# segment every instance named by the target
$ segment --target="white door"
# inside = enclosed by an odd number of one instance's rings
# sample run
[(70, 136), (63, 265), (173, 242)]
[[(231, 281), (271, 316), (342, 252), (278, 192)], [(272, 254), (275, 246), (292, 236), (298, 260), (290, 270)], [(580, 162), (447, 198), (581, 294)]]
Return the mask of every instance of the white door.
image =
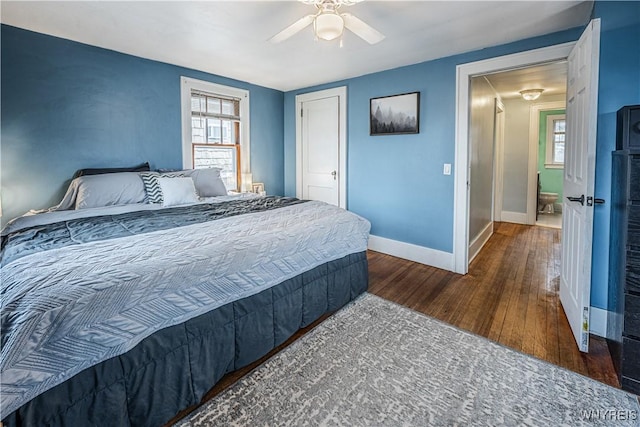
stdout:
[(322, 99), (307, 101), (302, 104), (302, 160), (303, 174), (302, 178), (303, 186), (302, 197), (305, 199), (318, 200), (338, 206), (339, 192), (337, 177), (338, 169), (339, 123), (339, 97), (331, 97)]
[(317, 200), (343, 207), (345, 198), (344, 192), (345, 170), (344, 157), (345, 135), (344, 116), (345, 92), (339, 87), (339, 91), (331, 90), (297, 96), (298, 128), (298, 138), (297, 147), (299, 151), (297, 166), (297, 196), (304, 199)]
[(592, 20), (573, 49), (568, 59), (568, 71), (566, 121), (567, 125), (565, 151), (562, 244), (562, 262), (560, 288), (560, 299), (580, 351), (588, 352), (589, 323), (593, 221), (593, 204), (595, 172), (596, 135), (599, 55), (600, 19)]

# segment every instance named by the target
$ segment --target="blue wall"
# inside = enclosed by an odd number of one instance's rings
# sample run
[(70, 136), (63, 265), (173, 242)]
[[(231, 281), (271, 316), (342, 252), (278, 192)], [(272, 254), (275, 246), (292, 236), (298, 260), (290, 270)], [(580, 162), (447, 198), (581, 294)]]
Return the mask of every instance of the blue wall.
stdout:
[[(456, 65), (517, 52), (576, 40), (582, 32), (580, 28), (570, 30), (499, 46), (319, 86), (285, 93), (285, 195), (295, 195), (295, 98), (297, 94), (338, 86), (347, 86), (348, 107), (348, 209), (370, 220), (372, 224), (371, 234), (451, 253), (453, 242), (454, 170), (449, 177), (442, 174), (444, 163), (454, 163), (455, 145)], [(416, 135), (369, 136), (369, 98), (414, 91), (421, 91), (420, 133)]]
[[(526, 40), (319, 86), (285, 93), (285, 195), (295, 195), (295, 95), (331, 87), (348, 86), (348, 208), (372, 221), (372, 234), (447, 252), (452, 252), (453, 234), (454, 174), (447, 176), (442, 175), (443, 164), (454, 162), (455, 130), (456, 65), (522, 51), (578, 40), (583, 27)], [(594, 18), (602, 18), (597, 162), (596, 171), (596, 195), (606, 199), (610, 197), (611, 152), (615, 145), (615, 113), (622, 105), (640, 103), (640, 68), (638, 43), (640, 22), (638, 2), (596, 2)], [(369, 98), (413, 91), (421, 91), (420, 135), (372, 137), (368, 135), (368, 106)], [(592, 306), (605, 309), (607, 305), (609, 207), (596, 207), (594, 235)]]
[(601, 18), (601, 34), (599, 80), (598, 115), (595, 196), (605, 199), (607, 204), (594, 207), (594, 223), (591, 306), (606, 309), (608, 276), (611, 184), (611, 153), (615, 148), (616, 126), (616, 113), (622, 106), (640, 104), (640, 2), (597, 2), (594, 9), (594, 18)]
[(2, 151), (1, 166), (3, 223), (31, 208), (46, 208), (57, 203), (66, 189), (67, 182), (75, 170), (88, 167), (127, 166), (149, 161), (153, 168), (182, 168), (180, 93), (180, 75), (250, 90), (251, 104), (251, 162), (254, 181), (264, 182), (270, 194), (283, 194), (283, 92), (205, 73), (144, 59), (8, 26), (1, 25), (1, 113)]

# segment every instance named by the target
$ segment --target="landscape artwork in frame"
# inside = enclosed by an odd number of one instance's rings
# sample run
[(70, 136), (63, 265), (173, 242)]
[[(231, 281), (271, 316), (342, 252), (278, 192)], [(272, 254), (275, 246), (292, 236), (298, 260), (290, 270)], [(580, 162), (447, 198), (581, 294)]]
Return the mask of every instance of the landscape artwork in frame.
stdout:
[(370, 135), (414, 134), (419, 133), (419, 103), (420, 93), (417, 92), (403, 94), (370, 99)]

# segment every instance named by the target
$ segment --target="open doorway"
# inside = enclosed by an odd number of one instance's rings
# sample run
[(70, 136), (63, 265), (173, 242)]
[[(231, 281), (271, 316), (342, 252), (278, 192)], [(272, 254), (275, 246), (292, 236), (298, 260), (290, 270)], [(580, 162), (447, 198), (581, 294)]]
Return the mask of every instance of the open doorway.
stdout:
[[(547, 63), (489, 74), (485, 76), (495, 90), (504, 110), (504, 129), (496, 128), (496, 136), (503, 131), (503, 143), (496, 140), (495, 149), (503, 151), (496, 153), (496, 171), (502, 171), (502, 176), (495, 181), (496, 200), (503, 199), (495, 205), (503, 210), (497, 215), (502, 221), (560, 228), (562, 223), (562, 213), (564, 153), (566, 122), (565, 110), (566, 106), (567, 63), (564, 59)], [(496, 119), (496, 126), (500, 126), (500, 121)]]
[[(563, 189), (565, 193), (563, 198), (562, 255), (560, 282), (560, 298), (563, 310), (570, 325), (576, 343), (580, 351), (588, 352), (590, 325), (591, 264), (593, 228), (593, 209), (595, 174), (596, 133), (600, 35), (600, 19), (594, 19), (587, 26), (577, 42), (537, 49), (457, 66), (456, 151), (455, 195), (454, 212), (454, 264), (456, 272), (464, 274), (468, 271), (469, 250), (470, 196), (471, 163), (469, 158), (471, 149), (470, 136), (471, 86), (469, 82), (472, 77), (512, 69), (567, 60), (567, 129)], [(536, 213), (536, 200), (528, 199), (534, 209), (527, 208), (527, 215)], [(535, 163), (535, 156), (529, 155), (529, 166)], [(535, 167), (528, 167), (529, 174), (535, 174)]]
[[(465, 64), (457, 66), (456, 83), (457, 88), (456, 113), (456, 153), (454, 213), (454, 237), (453, 241), (454, 271), (461, 274), (466, 274), (469, 266), (469, 215), (470, 153), (469, 134), (471, 77), (530, 67), (535, 65), (567, 60), (576, 43), (567, 43)], [(520, 167), (523, 165), (505, 164), (505, 167)], [(535, 219), (536, 204), (534, 200), (532, 211)]]
[(560, 101), (541, 103), (531, 108), (531, 136), (538, 146), (537, 161), (537, 192), (536, 197), (537, 203), (536, 220), (535, 224), (539, 226), (562, 228), (562, 203), (563, 195), (564, 151), (566, 136), (566, 101)]
[(470, 82), (469, 149), (469, 261), (473, 260), (491, 236), (494, 221), (561, 228), (562, 220), (563, 175), (564, 157), (567, 60), (558, 60), (542, 64), (473, 76)]

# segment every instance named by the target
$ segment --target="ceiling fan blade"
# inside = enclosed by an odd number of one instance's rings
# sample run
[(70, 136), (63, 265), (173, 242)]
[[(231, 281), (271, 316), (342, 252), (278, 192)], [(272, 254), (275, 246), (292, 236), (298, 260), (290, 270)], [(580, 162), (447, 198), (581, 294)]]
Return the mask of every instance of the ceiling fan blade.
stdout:
[[(365, 0), (334, 0), (334, 3), (341, 5), (349, 6), (354, 5), (363, 1)], [(327, 0), (297, 0), (305, 4), (312, 5), (321, 5)]]
[(340, 16), (344, 19), (345, 27), (366, 41), (370, 44), (375, 44), (383, 40), (385, 36), (358, 18), (348, 13), (345, 13)]
[(272, 43), (279, 43), (291, 37), (308, 26), (314, 21), (315, 15), (307, 15), (297, 21), (274, 36), (267, 40)]

